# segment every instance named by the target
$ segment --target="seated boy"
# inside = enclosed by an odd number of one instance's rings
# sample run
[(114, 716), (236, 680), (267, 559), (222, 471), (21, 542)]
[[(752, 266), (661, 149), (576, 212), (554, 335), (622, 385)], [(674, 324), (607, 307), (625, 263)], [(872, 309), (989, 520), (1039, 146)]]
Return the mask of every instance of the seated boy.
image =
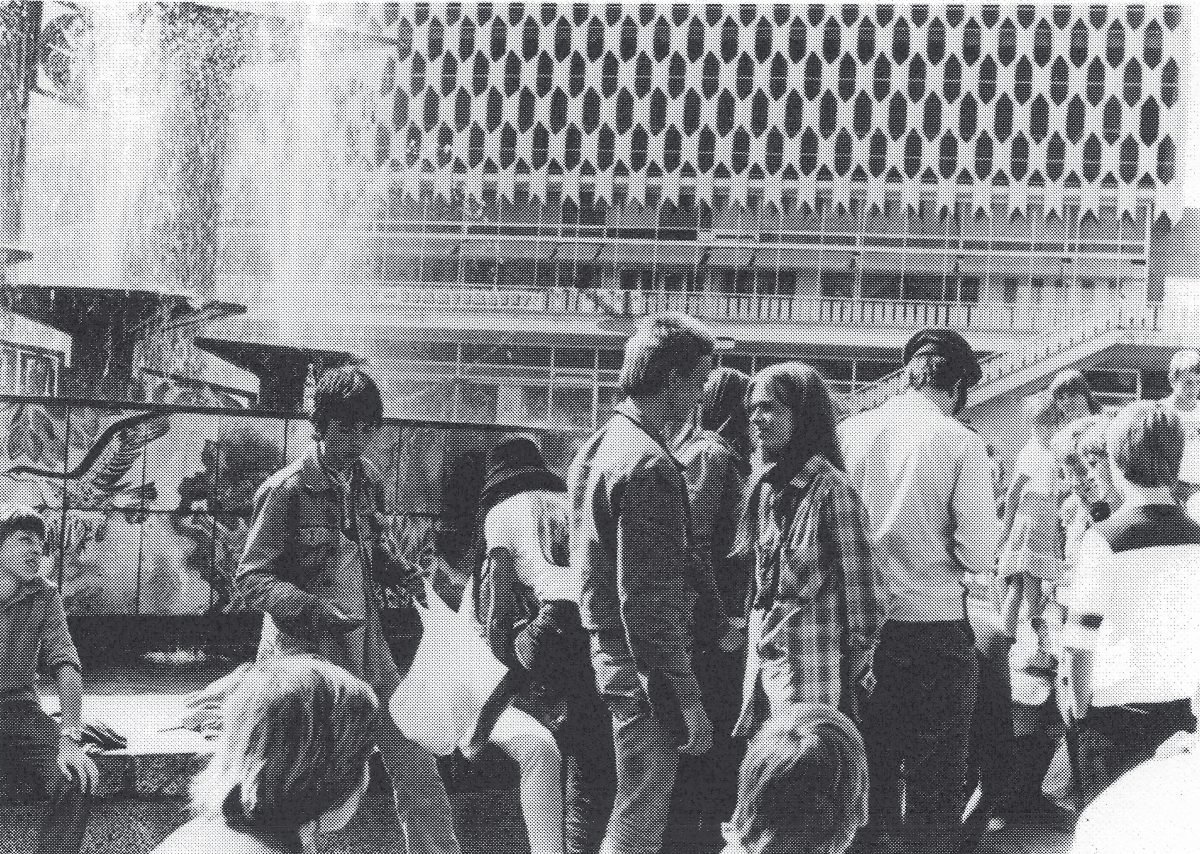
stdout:
[[(68, 630), (62, 599), (57, 589), (40, 575), (46, 529), (41, 517), (31, 508), (5, 504), (0, 505), (0, 780), (9, 787), (18, 778), (29, 782), (51, 801), (37, 840), (38, 854), (73, 854), (80, 850), (90, 811), (90, 800), (97, 776), (96, 766), (83, 749), (81, 731), (82, 687), (80, 660)], [(63, 722), (61, 727), (44, 712), (34, 685), (39, 662), (45, 670), (55, 672)]]

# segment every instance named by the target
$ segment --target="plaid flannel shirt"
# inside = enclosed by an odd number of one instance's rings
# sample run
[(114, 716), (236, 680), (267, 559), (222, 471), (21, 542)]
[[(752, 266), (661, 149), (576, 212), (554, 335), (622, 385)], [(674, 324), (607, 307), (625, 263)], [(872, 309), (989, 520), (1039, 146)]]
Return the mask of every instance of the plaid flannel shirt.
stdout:
[[(780, 489), (764, 482), (758, 503), (757, 550), (747, 668), (739, 732), (748, 733), (757, 727), (754, 697), (759, 685), (771, 704), (815, 703), (838, 707), (842, 701), (843, 642), (846, 638), (846, 673), (858, 681), (869, 669), (879, 631), (886, 616), (881, 594), (884, 586), (871, 555), (870, 529), (863, 503), (844, 475), (821, 456), (814, 456), (791, 482)], [(839, 587), (845, 592), (846, 624), (842, 624)]]

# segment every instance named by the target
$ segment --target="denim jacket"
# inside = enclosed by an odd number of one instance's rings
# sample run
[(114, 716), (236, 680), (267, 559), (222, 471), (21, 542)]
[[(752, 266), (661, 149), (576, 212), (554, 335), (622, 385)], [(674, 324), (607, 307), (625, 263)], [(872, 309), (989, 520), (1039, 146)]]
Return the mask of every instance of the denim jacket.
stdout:
[(256, 494), (254, 519), (248, 534), (235, 585), (235, 602), (240, 606), (260, 609), (265, 613), (258, 657), (306, 651), (343, 666), (374, 686), (385, 701), (400, 681), (396, 665), (384, 637), (372, 582), (383, 581), (388, 574), (407, 575), (390, 547), (382, 517), (383, 501), (379, 473), (364, 459), (364, 472), (354, 502), (358, 528), (367, 542), (359, 545), (364, 571), (365, 620), (361, 651), (342, 633), (332, 631), (323, 624), (328, 612), (327, 597), (321, 595), (325, 576), (338, 556), (341, 533), (354, 527), (340, 490), (330, 479), (320, 461), (316, 443), (303, 456), (267, 480)]

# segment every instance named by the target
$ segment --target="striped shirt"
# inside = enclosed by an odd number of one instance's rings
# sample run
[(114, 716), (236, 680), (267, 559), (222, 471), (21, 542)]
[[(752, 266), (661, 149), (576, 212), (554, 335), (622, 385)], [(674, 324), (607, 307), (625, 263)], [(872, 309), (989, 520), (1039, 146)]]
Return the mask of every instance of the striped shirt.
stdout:
[(1200, 679), (1200, 526), (1176, 505), (1141, 504), (1124, 506), (1109, 519), (1093, 526), (1081, 541), (1072, 587), (1065, 599), (1071, 609), (1063, 640), (1065, 647), (1094, 653), (1092, 706), (1103, 707), (1135, 703), (1163, 703), (1191, 697)]

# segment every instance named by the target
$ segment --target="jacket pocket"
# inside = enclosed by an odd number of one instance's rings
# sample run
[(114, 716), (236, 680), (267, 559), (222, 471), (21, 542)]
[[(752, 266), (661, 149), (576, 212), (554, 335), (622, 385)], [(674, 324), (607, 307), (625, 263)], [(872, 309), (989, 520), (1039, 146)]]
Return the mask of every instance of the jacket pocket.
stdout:
[(304, 525), (298, 527), (295, 547), (302, 578), (309, 581), (328, 564), (336, 543), (337, 534), (330, 525)]

